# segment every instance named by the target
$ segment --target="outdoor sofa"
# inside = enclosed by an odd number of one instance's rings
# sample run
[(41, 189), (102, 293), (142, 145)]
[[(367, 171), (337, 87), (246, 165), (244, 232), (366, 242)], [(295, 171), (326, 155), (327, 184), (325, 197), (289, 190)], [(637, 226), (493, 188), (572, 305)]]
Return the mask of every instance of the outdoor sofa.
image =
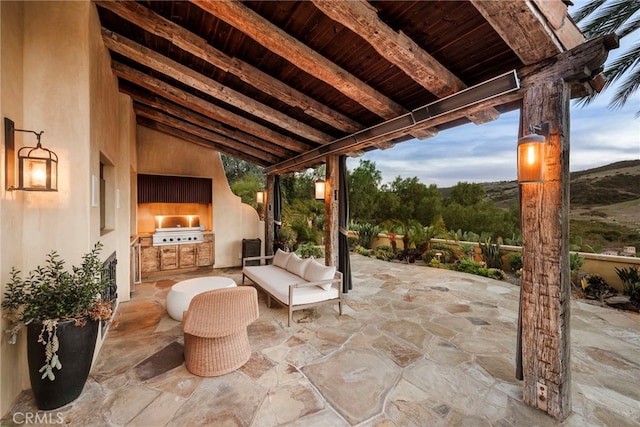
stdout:
[[(269, 256), (247, 257), (243, 259), (243, 285), (246, 277), (267, 294), (268, 306), (271, 307), (271, 298), (288, 308), (288, 326), (291, 326), (292, 312), (325, 304), (338, 304), (340, 316), (342, 313), (343, 296), (342, 291), (342, 273), (336, 270), (335, 266), (325, 266), (310, 258), (303, 259), (294, 253), (289, 253), (278, 249), (275, 255)], [(260, 265), (250, 265), (255, 263)]]

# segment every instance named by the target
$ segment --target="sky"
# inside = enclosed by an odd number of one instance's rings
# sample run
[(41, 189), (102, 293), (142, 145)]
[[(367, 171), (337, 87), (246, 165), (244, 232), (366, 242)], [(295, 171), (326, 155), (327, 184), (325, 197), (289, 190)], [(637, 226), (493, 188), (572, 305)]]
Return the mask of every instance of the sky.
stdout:
[[(412, 140), (398, 144), (394, 147), (386, 150), (373, 150), (358, 158), (349, 158), (346, 165), (350, 171), (356, 168), (361, 160), (368, 160), (375, 163), (376, 169), (381, 172), (383, 183), (389, 183), (397, 177), (408, 178), (416, 177), (425, 185), (436, 184), (438, 188), (447, 188), (462, 182), (474, 183), (516, 180), (516, 151), (520, 110), (502, 114), (496, 121), (480, 125), (468, 124), (443, 131), (434, 137), (423, 140)], [(571, 101), (570, 118), (570, 171), (578, 171), (601, 166), (618, 161), (640, 159), (640, 118), (634, 118), (640, 108), (640, 92), (636, 92), (621, 110), (607, 107), (616, 89), (612, 86), (599, 95), (589, 106), (576, 106), (576, 100)], [(633, 44), (640, 42), (640, 37), (633, 34), (622, 40), (619, 48), (610, 52), (607, 64)]]

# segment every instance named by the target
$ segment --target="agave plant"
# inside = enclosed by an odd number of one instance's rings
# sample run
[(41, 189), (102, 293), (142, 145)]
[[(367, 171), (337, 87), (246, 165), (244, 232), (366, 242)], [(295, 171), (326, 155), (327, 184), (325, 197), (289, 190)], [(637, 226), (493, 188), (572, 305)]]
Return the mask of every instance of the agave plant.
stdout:
[(615, 269), (618, 276), (623, 283), (623, 293), (628, 296), (629, 296), (631, 301), (635, 304), (640, 304), (640, 270), (638, 267), (618, 268), (616, 267)]

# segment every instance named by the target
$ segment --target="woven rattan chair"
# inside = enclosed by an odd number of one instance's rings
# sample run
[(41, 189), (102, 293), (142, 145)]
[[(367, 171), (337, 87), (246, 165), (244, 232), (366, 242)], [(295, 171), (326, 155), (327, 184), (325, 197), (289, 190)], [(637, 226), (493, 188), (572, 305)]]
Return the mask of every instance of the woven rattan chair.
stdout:
[(206, 377), (223, 375), (239, 368), (249, 360), (251, 351), (246, 327), (259, 317), (257, 293), (254, 287), (235, 287), (209, 291), (195, 296), (190, 303), (188, 310), (184, 312), (183, 320), (184, 342), (184, 352), (186, 368), (193, 374)]

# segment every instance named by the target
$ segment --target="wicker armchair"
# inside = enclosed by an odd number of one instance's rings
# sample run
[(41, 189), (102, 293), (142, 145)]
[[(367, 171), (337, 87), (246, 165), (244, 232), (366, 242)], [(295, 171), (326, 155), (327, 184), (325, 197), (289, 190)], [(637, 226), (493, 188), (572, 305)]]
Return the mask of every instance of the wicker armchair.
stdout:
[(257, 293), (254, 287), (234, 287), (215, 290), (196, 295), (190, 303), (188, 310), (184, 312), (183, 320), (184, 342), (184, 352), (186, 368), (192, 373), (199, 376), (218, 376), (234, 371), (243, 365), (249, 360), (251, 353), (246, 327), (259, 317)]

